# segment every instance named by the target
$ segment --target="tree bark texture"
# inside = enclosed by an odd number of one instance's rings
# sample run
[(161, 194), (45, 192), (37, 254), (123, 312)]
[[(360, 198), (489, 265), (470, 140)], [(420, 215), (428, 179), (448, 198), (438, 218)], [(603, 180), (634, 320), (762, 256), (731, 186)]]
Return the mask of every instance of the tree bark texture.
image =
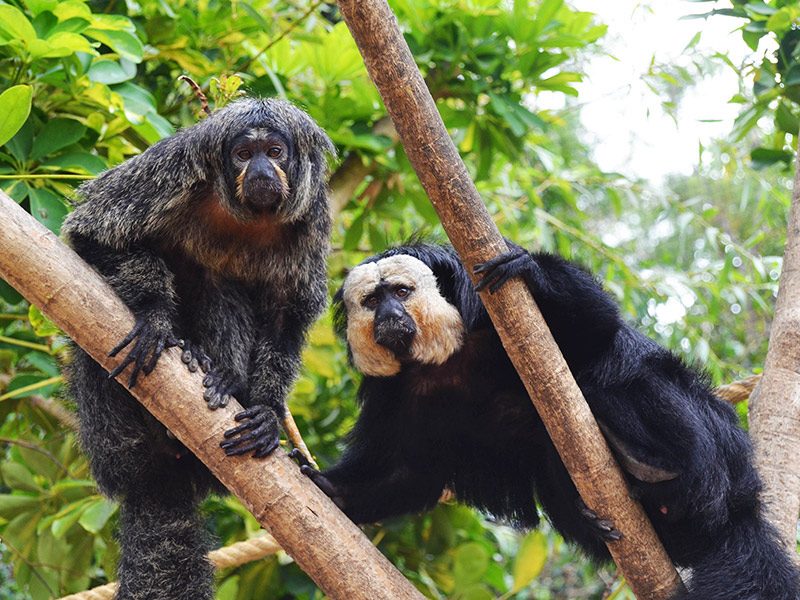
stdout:
[[(612, 519), (624, 538), (608, 544), (611, 553), (638, 598), (652, 600), (668, 599), (682, 583), (642, 509), (630, 496), (621, 471), (615, 462), (582, 395), (540, 313), (523, 283), (515, 279), (493, 295), (483, 292), (482, 298), (503, 342), (585, 503), (603, 517)], [(486, 261), (507, 250), (446, 130), (390, 8), (385, 0), (338, 0), (341, 12), (364, 58), (369, 73), (380, 93), (411, 163), (437, 212), (448, 235), (470, 274), (475, 264)]]
[[(234, 401), (226, 408), (213, 411), (206, 409), (200, 373), (190, 373), (181, 361), (178, 349), (174, 348), (162, 354), (156, 369), (149, 375), (140, 378), (131, 393), (208, 466), (217, 478), (240, 499), (258, 520), (329, 597), (342, 600), (419, 599), (423, 597), (371, 543), (362, 533), (298, 468), (281, 450), (264, 459), (245, 457), (226, 457), (218, 445), (224, 431), (234, 424), (233, 416), (243, 408)], [(0, 275), (42, 311), (109, 372), (122, 357), (108, 358), (108, 351), (132, 329), (134, 320), (130, 312), (103, 279), (74, 253), (0, 190)], [(127, 379), (124, 371), (117, 379), (124, 384)]]
[(797, 522), (800, 511), (800, 151), (797, 161), (787, 232), (787, 238), (774, 317), (771, 327), (768, 349), (762, 380), (752, 394), (749, 406), (750, 433), (755, 445), (756, 463), (764, 483), (763, 495), (769, 520), (777, 527), (783, 541), (794, 554), (796, 548)]

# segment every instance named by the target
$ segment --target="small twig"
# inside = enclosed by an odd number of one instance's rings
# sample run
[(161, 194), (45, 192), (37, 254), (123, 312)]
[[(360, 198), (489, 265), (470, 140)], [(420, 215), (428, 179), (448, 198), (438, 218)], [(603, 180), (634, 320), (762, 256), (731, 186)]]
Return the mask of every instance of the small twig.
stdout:
[(186, 75), (181, 75), (178, 79), (187, 83), (193, 90), (196, 97), (200, 100), (202, 110), (208, 117), (211, 113), (207, 97), (198, 84), (190, 77)]
[(294, 448), (298, 449), (315, 469), (319, 468), (317, 464), (304, 441), (291, 413), (287, 409), (287, 412), (283, 422), (283, 426), (289, 440), (292, 444)]
[(38, 395), (33, 395), (29, 397), (28, 401), (32, 406), (41, 410), (47, 413), (53, 417), (66, 427), (74, 431), (78, 431), (79, 427), (77, 416), (72, 412), (67, 409), (55, 400)]
[(747, 400), (751, 395), (755, 387), (762, 377), (762, 374), (755, 374), (741, 380), (735, 381), (731, 383), (717, 387), (714, 391), (718, 397), (727, 402), (734, 404)]
[(15, 445), (37, 452), (45, 456), (52, 462), (64, 473), (68, 473), (67, 467), (53, 454), (49, 451), (33, 443), (23, 440), (4, 437), (0, 437), (0, 443)]
[(0, 396), (0, 401), (3, 401), (12, 398), (26, 395), (29, 392), (43, 388), (53, 384), (63, 382), (63, 376), (59, 375), (25, 386), (19, 388), (8, 392)]
[(40, 351), (48, 354), (52, 354), (50, 347), (46, 345), (8, 337), (6, 336), (0, 336), (0, 342)]
[(272, 47), (284, 38), (306, 20), (325, 0), (316, 0), (303, 14), (290, 24), (287, 28), (282, 31), (264, 47), (254, 55), (249, 58), (237, 68), (239, 71), (243, 71), (247, 69), (251, 63), (268, 51)]

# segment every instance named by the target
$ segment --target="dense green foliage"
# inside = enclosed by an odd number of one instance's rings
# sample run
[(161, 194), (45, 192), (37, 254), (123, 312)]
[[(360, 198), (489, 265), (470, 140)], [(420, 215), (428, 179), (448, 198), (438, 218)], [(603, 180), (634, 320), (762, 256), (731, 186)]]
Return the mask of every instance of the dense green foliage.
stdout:
[[(575, 97), (581, 61), (598, 50), (605, 29), (591, 14), (575, 11), (561, 0), (393, 0), (392, 5), (448, 127), (503, 233), (521, 243), (559, 251), (592, 267), (618, 297), (630, 319), (687, 358), (704, 363), (716, 382), (731, 380), (761, 366), (780, 264), (788, 195), (784, 170), (797, 128), (796, 36), (800, 2), (736, 3), (733, 12), (747, 17), (744, 40), (752, 46), (763, 36), (780, 40), (781, 58), (759, 61), (756, 85), (749, 91), (743, 71), (743, 115), (733, 138), (707, 150), (713, 155), (694, 176), (673, 178), (663, 191), (599, 170), (581, 140), (574, 107), (564, 111), (534, 110), (536, 95), (544, 90)], [(354, 167), (366, 174), (337, 218), (330, 272), (333, 290), (346, 265), (422, 230), (440, 236), (442, 230), (401, 148), (373, 127), (386, 114), (354, 44), (333, 5), (272, 0), (187, 2), (180, 0), (98, 1), (14, 0), (0, 4), (0, 185), (49, 229), (58, 232), (74, 186), (199, 118), (199, 102), (177, 76), (187, 74), (199, 82), (218, 106), (241, 92), (283, 96), (301, 105), (330, 133), (342, 156), (334, 182)], [(0, 596), (41, 599), (78, 591), (114, 579), (116, 504), (99, 496), (71, 429), (49, 406), (70, 404), (57, 367), (66, 358), (63, 339), (40, 313), (0, 280), (0, 552), (14, 570), (0, 569)], [(426, 595), (436, 598), (599, 598), (608, 588), (616, 598), (628, 596), (612, 570), (595, 570), (546, 528), (525, 536), (459, 505), (442, 505), (427, 515), (393, 521), (366, 529), (371, 538)], [(290, 405), (309, 444), (324, 465), (337, 459), (342, 436), (354, 422), (356, 380), (327, 315), (313, 330)], [(282, 555), (219, 574), (219, 598), (322, 597), (313, 584), (288, 558)], [(234, 498), (210, 498), (205, 505), (212, 530), (222, 545), (249, 537), (259, 526)], [(754, 162), (779, 164), (755, 174), (750, 167), (750, 149)], [(775, 120), (776, 128), (760, 126), (764, 114)]]

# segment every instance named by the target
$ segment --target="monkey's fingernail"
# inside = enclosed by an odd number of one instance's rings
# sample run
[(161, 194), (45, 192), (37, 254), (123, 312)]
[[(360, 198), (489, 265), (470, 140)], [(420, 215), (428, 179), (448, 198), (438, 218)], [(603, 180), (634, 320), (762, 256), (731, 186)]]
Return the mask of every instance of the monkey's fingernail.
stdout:
[(189, 363), (188, 362), (188, 367), (189, 371), (193, 373), (197, 371), (199, 366), (198, 361), (194, 358), (193, 357)]
[(231, 396), (227, 394), (223, 396), (221, 401), (220, 404), (221, 407), (225, 407), (229, 404), (231, 397)]
[(209, 403), (212, 399), (214, 395), (214, 390), (211, 388), (206, 388), (203, 394), (203, 398)]
[(204, 377), (203, 382), (202, 382), (205, 387), (212, 385), (215, 378), (210, 374), (209, 374)]
[(177, 346), (181, 348), (185, 348), (186, 344), (185, 340), (181, 339), (177, 339), (176, 344)]
[(181, 355), (181, 361), (188, 365), (192, 359), (192, 355), (190, 351), (188, 350), (184, 350)]

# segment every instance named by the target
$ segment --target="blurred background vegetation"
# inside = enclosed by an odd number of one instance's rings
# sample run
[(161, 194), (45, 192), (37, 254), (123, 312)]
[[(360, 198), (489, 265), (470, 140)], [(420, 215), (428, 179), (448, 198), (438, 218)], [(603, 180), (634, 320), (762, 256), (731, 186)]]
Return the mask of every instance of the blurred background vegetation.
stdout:
[[(738, 65), (721, 53), (702, 55), (693, 42), (685, 50), (699, 64), (714, 63), (739, 75), (741, 113), (729, 135), (701, 149), (695, 171), (657, 185), (599, 169), (580, 125), (579, 83), (587, 60), (604, 52), (605, 25), (561, 0), (391, 0), (391, 4), (446, 123), (502, 232), (521, 244), (559, 252), (592, 268), (619, 300), (630, 321), (689, 360), (704, 365), (717, 385), (761, 369), (781, 264), (800, 105), (800, 1), (686, 3), (686, 13), (703, 13), (707, 19), (727, 19), (753, 55)], [(333, 3), (274, 0), (223, 1), (209, 0), (13, 0), (0, 3), (0, 187), (57, 234), (76, 185), (199, 118), (200, 104), (178, 75), (190, 75), (219, 106), (242, 92), (288, 98), (305, 108), (329, 133), (341, 152), (331, 183), (336, 217), (330, 272), (333, 291), (348, 265), (420, 231), (441, 237), (441, 228), (393, 132), (355, 46)], [(53, 598), (115, 579), (117, 505), (100, 497), (78, 446), (59, 369), (65, 345), (58, 331), (4, 282), (0, 284), (0, 598)], [(366, 529), (377, 546), (429, 597), (480, 600), (491, 598), (629, 598), (629, 593), (612, 568), (595, 569), (546, 527), (526, 535), (466, 508), (448, 503), (425, 515), (394, 520)], [(324, 466), (338, 458), (342, 436), (354, 422), (357, 379), (327, 315), (314, 327), (290, 404), (306, 440)], [(323, 595), (287, 556), (282, 555), (219, 573), (219, 599), (319, 598)], [(222, 546), (257, 534), (258, 525), (234, 498), (210, 498), (204, 506), (212, 531)], [(702, 69), (660, 67), (651, 71), (653, 93), (661, 96), (666, 107), (702, 76)], [(566, 96), (563, 110), (539, 108), (541, 92)], [(706, 20), (695, 21), (699, 38)]]

